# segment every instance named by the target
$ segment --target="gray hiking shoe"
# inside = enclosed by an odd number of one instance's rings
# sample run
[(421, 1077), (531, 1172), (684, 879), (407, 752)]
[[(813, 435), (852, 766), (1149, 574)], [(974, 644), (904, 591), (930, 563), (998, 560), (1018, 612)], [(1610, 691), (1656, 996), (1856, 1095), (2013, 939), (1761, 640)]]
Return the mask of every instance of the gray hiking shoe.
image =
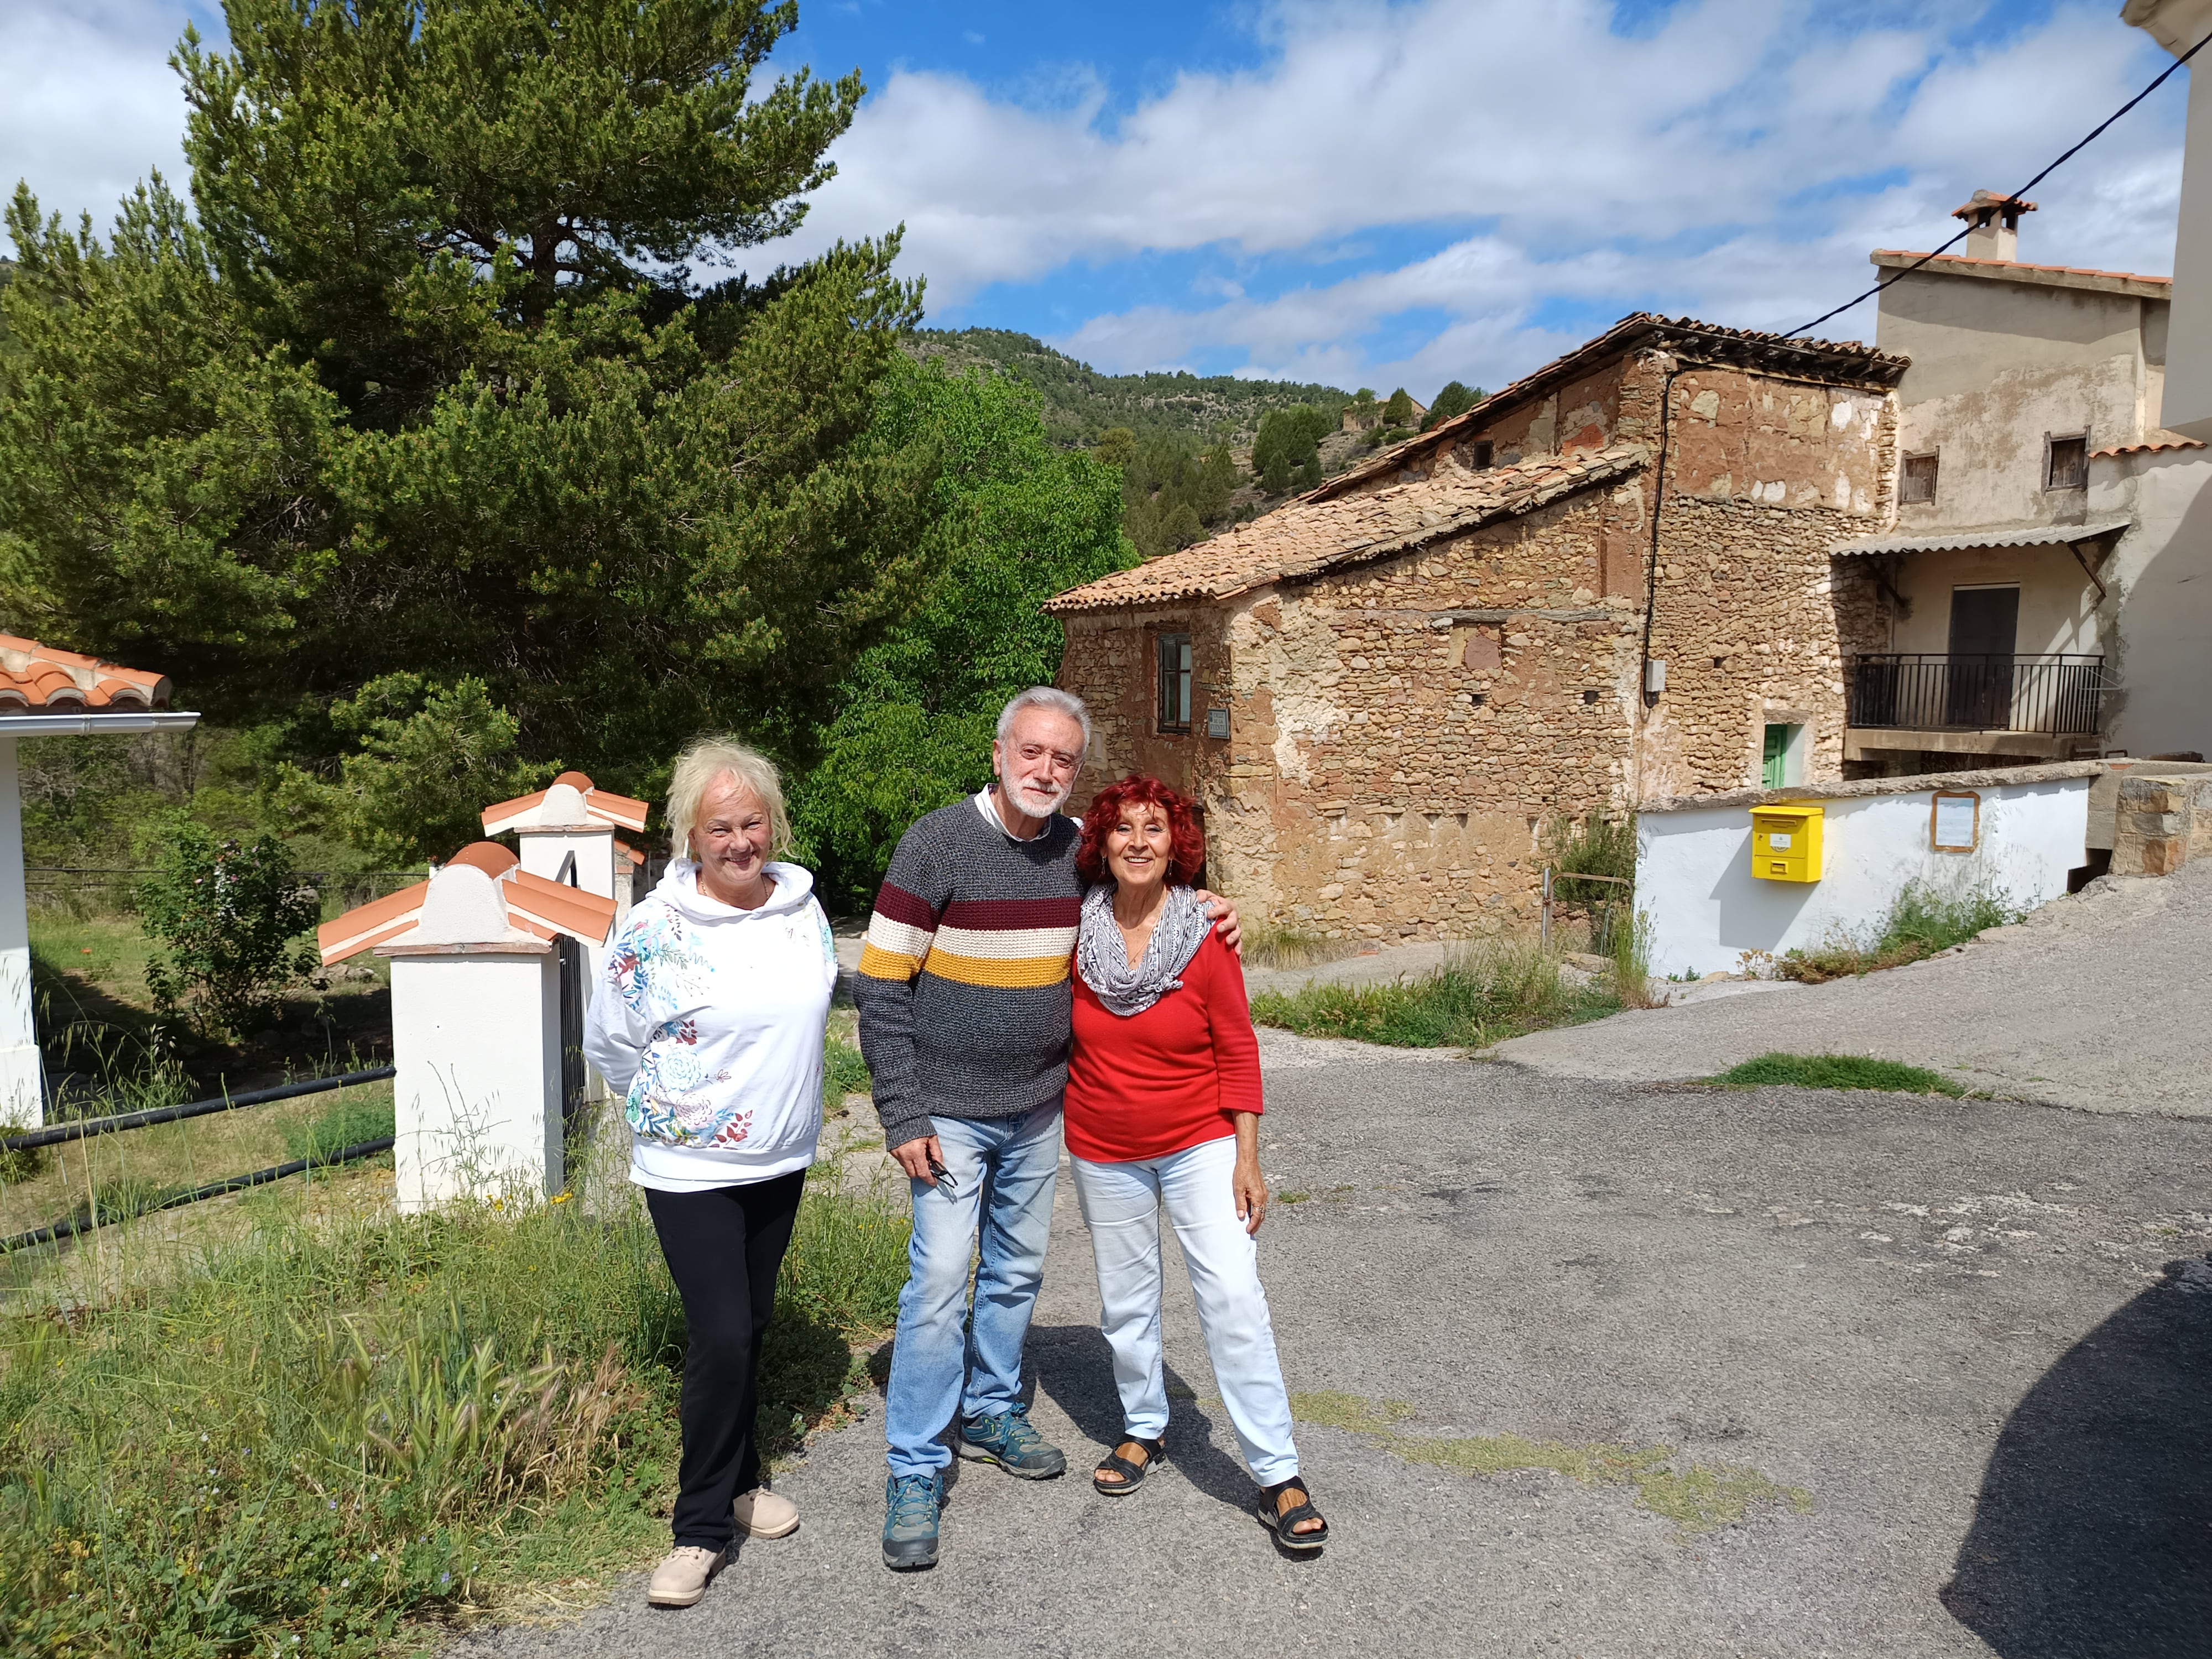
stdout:
[(934, 1473), (926, 1475), (890, 1476), (886, 1483), (886, 1516), (883, 1534), (883, 1555), (886, 1565), (895, 1571), (913, 1571), (935, 1566), (938, 1558), (941, 1477)]
[(955, 1443), (955, 1449), (963, 1458), (994, 1462), (1017, 1477), (1033, 1480), (1055, 1477), (1066, 1472), (1065, 1454), (1044, 1441), (1029, 1422), (1024, 1410), (1018, 1407), (1006, 1413), (975, 1419), (963, 1424)]

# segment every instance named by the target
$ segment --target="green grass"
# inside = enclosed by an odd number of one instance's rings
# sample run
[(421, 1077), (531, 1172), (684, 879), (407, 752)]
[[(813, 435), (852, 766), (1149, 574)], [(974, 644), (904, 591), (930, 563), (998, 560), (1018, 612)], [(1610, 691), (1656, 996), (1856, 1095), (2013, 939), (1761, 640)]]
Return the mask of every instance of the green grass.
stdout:
[(391, 1099), (345, 1090), (308, 1117), (283, 1123), (282, 1132), (291, 1159), (323, 1158), (351, 1146), (394, 1136), (396, 1127), (394, 1105)]
[(1578, 984), (1562, 975), (1559, 959), (1527, 943), (1495, 941), (1468, 948), (1441, 969), (1408, 981), (1370, 985), (1314, 984), (1288, 994), (1262, 992), (1250, 1001), (1255, 1021), (1310, 1036), (1337, 1037), (1397, 1047), (1483, 1047), (1528, 1030), (1599, 1017), (1619, 1010), (1622, 1000), (1608, 983)]
[(1310, 966), (1352, 956), (1361, 947), (1358, 940), (1330, 939), (1318, 933), (1255, 923), (1246, 927), (1240, 941), (1240, 957), (1249, 969), (1277, 969)]
[(842, 1108), (845, 1096), (849, 1093), (868, 1094), (871, 1090), (871, 1076), (858, 1047), (833, 1033), (825, 1037), (823, 1097), (825, 1113), (833, 1115)]
[(1776, 976), (1812, 983), (1904, 965), (1970, 940), (1986, 929), (2018, 921), (2023, 914), (2003, 890), (1978, 885), (1947, 891), (1914, 881), (1903, 889), (1878, 929), (1862, 939), (1839, 934), (1816, 949), (1790, 951), (1774, 964)]
[[(204, 1208), (251, 1218), (242, 1231), (194, 1212), (170, 1212), (170, 1226), (203, 1224), (197, 1245), (141, 1220), (96, 1234), (100, 1257), (47, 1253), (50, 1288), (20, 1285), (0, 1318), (0, 1650), (149, 1656), (290, 1653), (365, 1656), (419, 1639), (424, 1625), (528, 1601), (532, 1584), (599, 1578), (664, 1549), (684, 1333), (681, 1312), (635, 1190), (616, 1183), (603, 1212), (574, 1201), (477, 1204), (425, 1215), (313, 1211), (301, 1182)], [(771, 1455), (839, 1413), (866, 1377), (865, 1353), (892, 1321), (906, 1267), (906, 1217), (823, 1165), (808, 1185), (763, 1354), (759, 1427)], [(71, 1268), (104, 1262), (88, 1301)], [(318, 1139), (341, 1114), (309, 1119)]]
[(1784, 1085), (1825, 1089), (1853, 1089), (1964, 1097), (1966, 1088), (1936, 1073), (1923, 1068), (1863, 1056), (1828, 1054), (1806, 1056), (1771, 1052), (1733, 1067), (1713, 1080), (1723, 1085), (1739, 1088)]

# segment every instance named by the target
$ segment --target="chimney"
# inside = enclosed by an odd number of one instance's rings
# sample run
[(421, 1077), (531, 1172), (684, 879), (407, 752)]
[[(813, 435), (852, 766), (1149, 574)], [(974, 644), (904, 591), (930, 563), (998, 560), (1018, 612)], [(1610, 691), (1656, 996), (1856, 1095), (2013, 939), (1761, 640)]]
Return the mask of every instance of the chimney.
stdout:
[(2008, 263), (2017, 261), (2018, 224), (2022, 213), (2037, 210), (2034, 202), (1978, 189), (1970, 202), (1954, 210), (1952, 216), (1967, 222), (1969, 231), (1962, 257)]

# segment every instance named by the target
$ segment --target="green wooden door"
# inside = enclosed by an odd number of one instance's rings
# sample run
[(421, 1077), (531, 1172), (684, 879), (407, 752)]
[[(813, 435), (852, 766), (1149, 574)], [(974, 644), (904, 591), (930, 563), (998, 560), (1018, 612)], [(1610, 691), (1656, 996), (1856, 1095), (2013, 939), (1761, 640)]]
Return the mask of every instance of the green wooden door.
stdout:
[(1762, 778), (1762, 787), (1771, 788), (1783, 787), (1786, 781), (1786, 759), (1791, 727), (1785, 724), (1767, 724), (1765, 727)]

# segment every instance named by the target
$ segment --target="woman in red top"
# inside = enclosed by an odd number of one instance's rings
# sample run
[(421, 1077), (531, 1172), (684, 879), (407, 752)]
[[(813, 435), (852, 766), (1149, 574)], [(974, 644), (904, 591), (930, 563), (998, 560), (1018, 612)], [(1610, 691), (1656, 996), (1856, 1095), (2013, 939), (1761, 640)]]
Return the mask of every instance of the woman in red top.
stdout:
[(1262, 1099), (1257, 1048), (1237, 958), (1219, 941), (1191, 884), (1204, 858), (1204, 839), (1191, 803), (1156, 779), (1133, 775), (1099, 793), (1084, 818), (1077, 867), (1093, 885), (1083, 904), (1075, 955), (1073, 1042), (1065, 1112), (1066, 1137), (1082, 1211), (1091, 1235), (1102, 1298), (1102, 1328), (1112, 1351), (1126, 1437), (1093, 1473), (1096, 1489), (1112, 1497), (1133, 1492), (1163, 1455), (1169, 1409), (1162, 1358), (1160, 1213), (1164, 1209), (1186, 1258), (1200, 1323), (1222, 1396), (1249, 1468), (1261, 1488), (1257, 1513), (1286, 1548), (1318, 1549), (1328, 1530), (1299, 1475), (1291, 1420), (1253, 1243), (1268, 1203), (1255, 1146)]

